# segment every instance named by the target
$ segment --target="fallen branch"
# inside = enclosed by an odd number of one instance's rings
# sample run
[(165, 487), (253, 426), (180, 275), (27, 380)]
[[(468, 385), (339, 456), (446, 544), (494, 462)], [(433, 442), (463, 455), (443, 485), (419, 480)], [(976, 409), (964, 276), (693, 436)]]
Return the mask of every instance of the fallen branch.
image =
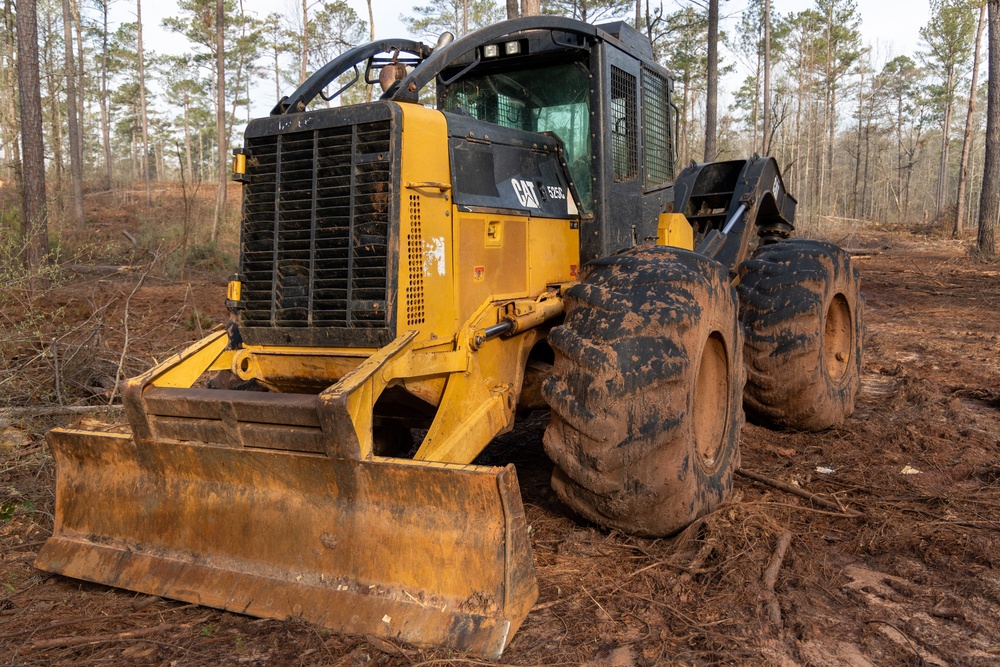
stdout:
[(768, 614), (771, 622), (779, 631), (782, 626), (782, 620), (780, 607), (774, 590), (782, 563), (792, 538), (792, 534), (787, 531), (780, 535), (768, 565), (763, 574), (762, 579), (763, 595), (767, 603)]
[(863, 517), (864, 513), (841, 506), (835, 502), (824, 498), (818, 495), (788, 484), (783, 483), (751, 471), (743, 469), (738, 469), (736, 474), (765, 485), (805, 499), (827, 509), (837, 510), (847, 516), (856, 517)]
[(393, 655), (408, 659), (411, 659), (419, 655), (417, 651), (405, 649), (388, 641), (372, 635), (366, 635), (365, 638), (367, 643), (374, 648), (389, 655)]
[(85, 274), (108, 275), (124, 274), (134, 270), (138, 267), (126, 265), (97, 265), (78, 264), (65, 266), (64, 270), (71, 272)]
[(126, 640), (151, 635), (161, 634), (169, 630), (186, 627), (186, 624), (172, 624), (168, 623), (150, 627), (108, 634), (71, 637), (63, 637), (36, 642), (31, 645), (30, 649), (37, 650), (69, 647)]
[(0, 418), (36, 417), (41, 416), (85, 414), (94, 412), (113, 411), (120, 411), (124, 407), (120, 404), (115, 404), (111, 405), (60, 406), (19, 407), (0, 409)]

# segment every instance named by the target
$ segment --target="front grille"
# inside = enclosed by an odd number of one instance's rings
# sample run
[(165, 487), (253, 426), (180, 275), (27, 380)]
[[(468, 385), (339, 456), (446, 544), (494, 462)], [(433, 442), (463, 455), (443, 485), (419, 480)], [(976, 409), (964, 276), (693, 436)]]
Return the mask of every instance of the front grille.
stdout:
[[(391, 303), (390, 241), (394, 207), (392, 197), (391, 123), (390, 119), (246, 138), (248, 183), (244, 187), (244, 207), (241, 256), (242, 303), (241, 324), (247, 343), (268, 343), (372, 345), (372, 335), (351, 336), (360, 330), (387, 329), (392, 322)], [(286, 329), (279, 338), (266, 330)]]

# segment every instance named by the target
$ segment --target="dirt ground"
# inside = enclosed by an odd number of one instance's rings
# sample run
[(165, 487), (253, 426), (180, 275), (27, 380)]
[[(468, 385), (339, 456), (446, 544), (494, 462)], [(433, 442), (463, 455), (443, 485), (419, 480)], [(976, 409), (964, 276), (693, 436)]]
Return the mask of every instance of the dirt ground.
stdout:
[[(855, 413), (843, 427), (819, 433), (774, 432), (748, 424), (742, 435), (743, 471), (819, 496), (821, 504), (741, 474), (730, 502), (672, 539), (641, 539), (580, 524), (569, 516), (547, 485), (551, 467), (540, 446), (547, 416), (538, 413), (493, 444), (485, 458), (516, 463), (529, 524), (540, 590), (539, 601), (497, 664), (443, 650), (416, 649), (370, 638), (339, 636), (301, 622), (263, 620), (89, 584), (36, 571), (31, 562), (52, 529), (53, 467), (42, 437), (47, 427), (82, 420), (116, 420), (120, 413), (37, 418), (0, 412), (0, 665), (384, 665), (744, 665), (1000, 665), (1000, 401), (1000, 265), (980, 262), (968, 253), (968, 243), (867, 227), (828, 234), (852, 250), (862, 275), (867, 327), (862, 390)], [(133, 373), (222, 321), (226, 270), (204, 266), (186, 280), (133, 271), (104, 275), (79, 274), (45, 297), (69, 319), (96, 327), (95, 311), (107, 325), (100, 350), (122, 351), (122, 321), (131, 321), (129, 353), (91, 362), (91, 378), (73, 380), (106, 403), (118, 366)], [(51, 385), (39, 381), (34, 401), (53, 400)], [(788, 544), (783, 559), (774, 558), (780, 543)]]

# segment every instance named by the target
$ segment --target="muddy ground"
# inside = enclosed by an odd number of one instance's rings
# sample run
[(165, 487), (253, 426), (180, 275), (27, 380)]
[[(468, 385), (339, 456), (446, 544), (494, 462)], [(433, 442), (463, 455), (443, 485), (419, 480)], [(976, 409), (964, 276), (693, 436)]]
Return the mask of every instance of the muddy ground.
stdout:
[[(748, 424), (742, 436), (743, 470), (821, 497), (823, 505), (745, 476), (737, 477), (733, 499), (674, 539), (641, 539), (580, 524), (571, 518), (547, 486), (551, 467), (540, 446), (547, 416), (536, 414), (490, 448), (489, 460), (515, 462), (529, 522), (540, 590), (538, 603), (498, 663), (516, 665), (1000, 665), (1000, 386), (1000, 264), (981, 262), (968, 253), (968, 243), (896, 230), (857, 227), (827, 230), (826, 236), (852, 249), (863, 278), (867, 323), (864, 375), (856, 412), (843, 427), (820, 433), (775, 432)], [(338, 636), (300, 622), (262, 620), (94, 585), (36, 571), (31, 562), (52, 528), (53, 467), (42, 437), (51, 425), (119, 419), (121, 413), (36, 417), (0, 412), (0, 664), (19, 665), (482, 665), (495, 663), (442, 650), (418, 649), (363, 637)], [(90, 263), (141, 266), (114, 274), (75, 272), (44, 297), (45, 308), (59, 311), (64, 344), (92, 335), (85, 373), (63, 369), (60, 389), (41, 370), (57, 367), (39, 344), (33, 352), (44, 364), (14, 395), (33, 404), (112, 401), (115, 376), (135, 372), (222, 321), (226, 266), (202, 262), (182, 281), (168, 269), (142, 269), (144, 258), (110, 231), (105, 256), (90, 256)], [(780, 562), (774, 556), (781, 541), (789, 545)], [(773, 591), (765, 584), (769, 564), (772, 572)]]

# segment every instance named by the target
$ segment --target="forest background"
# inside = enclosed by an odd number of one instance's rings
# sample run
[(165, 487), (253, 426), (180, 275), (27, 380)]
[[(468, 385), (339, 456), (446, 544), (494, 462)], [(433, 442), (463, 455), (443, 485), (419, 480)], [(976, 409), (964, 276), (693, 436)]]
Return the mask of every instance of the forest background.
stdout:
[[(556, 14), (595, 23), (624, 20), (650, 37), (656, 59), (676, 76), (677, 163), (765, 154), (777, 157), (787, 188), (799, 199), (798, 224), (808, 232), (832, 223), (904, 225), (960, 237), (978, 225), (987, 136), (986, 0), (937, 0), (867, 4), (860, 0), (522, 0), (449, 0), (410, 7), (383, 0), (182, 0), (145, 7), (140, 0), (3, 0), (0, 28), (0, 85), (13, 94), (0, 97), (0, 303), (5, 306), (3, 347), (30, 343), (29, 366), (49, 358), (47, 338), (60, 313), (43, 309), (34, 298), (87, 262), (116, 267), (145, 262), (167, 276), (184, 280), (191, 265), (234, 271), (239, 215), (238, 189), (230, 183), (230, 156), (249, 118), (264, 115), (312, 72), (348, 48), (377, 37), (408, 35), (433, 44), (446, 29), (458, 36), (520, 12)], [(112, 241), (99, 234), (103, 222), (127, 209), (131, 221)], [(332, 103), (360, 101), (373, 93), (356, 86)], [(21, 405), (34, 392), (15, 393), (9, 401)], [(878, 23), (865, 30), (865, 11)]]
[[(721, 77), (724, 91), (718, 106), (715, 159), (768, 153), (777, 157), (789, 189), (797, 195), (805, 218), (827, 217), (947, 225), (958, 235), (975, 224), (983, 161), (986, 77), (974, 75), (982, 66), (976, 47), (982, 40), (985, 12), (982, 0), (881, 3), (880, 25), (865, 32), (856, 0), (745, 0), (674, 0), (665, 4), (646, 0), (544, 0), (539, 11), (597, 23), (624, 19), (651, 37), (657, 60), (675, 74), (679, 115), (678, 164), (706, 158), (706, 97), (710, 81)], [(142, 0), (36, 0), (47, 219), (55, 230), (83, 230), (82, 193), (106, 190), (124, 192), (141, 183), (152, 206), (151, 182), (197, 183), (225, 176), (228, 154), (249, 118), (266, 114), (275, 101), (343, 50), (373, 38), (404, 33), (433, 43), (445, 29), (460, 35), (506, 17), (508, 8), (497, 0), (453, 0), (406, 9), (397, 3), (320, 0), (286, 2), (187, 0), (157, 6), (153, 27), (142, 21)], [(0, 103), (0, 179), (17, 184), (22, 155), (18, 98), (7, 95)], [(17, 91), (16, 3), (5, 0), (0, 38), (0, 83)], [(199, 244), (215, 244), (221, 224), (235, 225), (235, 211), (227, 220), (221, 186), (208, 226), (196, 210), (191, 226)], [(722, 10), (718, 75), (708, 71), (712, 5)], [(20, 205), (19, 197), (4, 196), (3, 217), (10, 228)], [(898, 22), (899, 40), (865, 41), (863, 34), (893, 35)], [(771, 73), (765, 102), (765, 69)], [(222, 31), (215, 17), (222, 5)], [(919, 37), (905, 31), (917, 24)]]

